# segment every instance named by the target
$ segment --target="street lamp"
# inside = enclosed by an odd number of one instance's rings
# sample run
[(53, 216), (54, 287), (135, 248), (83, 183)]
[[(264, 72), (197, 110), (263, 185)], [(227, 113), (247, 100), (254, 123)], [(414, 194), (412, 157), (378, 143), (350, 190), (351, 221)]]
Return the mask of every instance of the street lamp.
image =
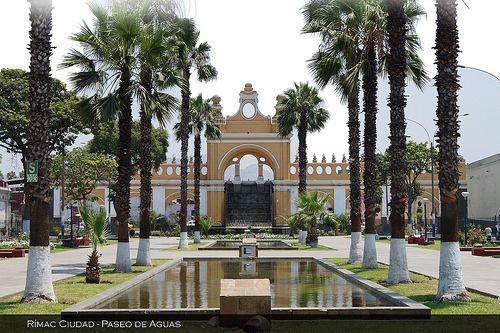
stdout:
[(462, 195), (465, 199), (465, 208), (464, 227), (464, 244), (466, 247), (467, 243), (467, 231), (468, 213), (468, 200), (469, 192), (465, 191), (461, 193), (463, 194)]
[(428, 245), (427, 228), (428, 227), (427, 222), (427, 204), (429, 201), (428, 197), (423, 199), (424, 205), (424, 245)]

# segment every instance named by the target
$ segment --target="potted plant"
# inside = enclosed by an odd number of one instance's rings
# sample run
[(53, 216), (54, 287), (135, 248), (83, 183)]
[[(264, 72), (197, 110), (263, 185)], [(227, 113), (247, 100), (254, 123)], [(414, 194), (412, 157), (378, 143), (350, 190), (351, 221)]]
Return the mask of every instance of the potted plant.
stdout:
[(101, 207), (97, 210), (91, 207), (91, 203), (85, 202), (78, 207), (84, 224), (84, 231), (90, 240), (92, 251), (87, 262), (86, 275), (86, 283), (100, 283), (100, 270), (99, 259), (100, 255), (97, 250), (98, 246), (103, 245), (107, 240), (108, 232), (106, 228), (107, 223), (105, 210)]

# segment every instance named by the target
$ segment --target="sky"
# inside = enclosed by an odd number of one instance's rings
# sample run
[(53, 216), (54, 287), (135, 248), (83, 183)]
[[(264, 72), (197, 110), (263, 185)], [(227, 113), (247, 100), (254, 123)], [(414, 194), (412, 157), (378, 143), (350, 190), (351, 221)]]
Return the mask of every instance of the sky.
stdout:
[[(219, 71), (218, 80), (207, 83), (192, 82), (192, 94), (202, 93), (207, 97), (217, 94), (222, 98), (223, 114), (228, 115), (234, 114), (238, 107), (238, 95), (245, 83), (251, 82), (259, 94), (259, 108), (265, 115), (274, 115), (275, 97), (296, 82), (312, 82), (306, 63), (318, 46), (318, 39), (300, 33), (304, 23), (300, 11), (306, 0), (185, 0), (185, 16), (195, 18), (201, 32), (200, 40), (209, 42), (212, 47), (212, 61)], [(500, 76), (500, 64), (498, 60), (500, 44), (491, 42), (490, 38), (500, 33), (500, 23), (497, 16), (500, 11), (500, 0), (466, 0), (468, 8), (459, 0), (459, 27), (461, 52), (459, 60), (460, 65), (476, 68), (483, 71), (467, 68), (460, 70), (462, 88), (459, 101), (461, 113), (470, 115), (461, 118), (462, 124), (460, 143), (460, 152), (469, 163), (500, 152), (500, 141), (497, 136), (500, 113), (500, 104), (497, 97), (500, 87), (500, 81), (484, 71)], [(0, 46), (0, 68), (11, 67), (29, 69), (29, 54), (27, 50), (29, 26), (29, 3), (24, 0), (0, 0)], [(91, 18), (85, 0), (53, 0), (53, 44), (55, 48), (52, 58), (53, 76), (66, 82), (70, 70), (58, 70), (57, 66), (68, 49), (75, 46), (67, 37), (77, 31), (83, 20), (90, 22)], [(309, 159), (314, 153), (320, 157), (324, 152), (329, 159), (334, 152), (339, 160), (343, 153), (347, 153), (347, 110), (331, 86), (320, 91), (331, 116), (324, 131), (308, 135)], [(407, 89), (408, 100), (407, 117), (421, 123), (432, 137), (435, 129), (436, 90), (431, 84), (421, 91), (410, 84)], [(418, 23), (418, 32), (422, 40), (422, 57), (432, 78), (435, 73), (434, 57), (435, 11), (433, 0), (420, 0), (428, 15)], [(386, 105), (389, 89), (386, 81), (381, 79), (379, 85), (378, 150), (384, 150), (388, 144), (389, 111)], [(411, 140), (428, 141), (428, 136), (422, 127), (409, 120), (407, 133)], [(0, 168), (4, 173), (13, 169), (21, 170), (19, 160), (2, 150), (3, 160)], [(171, 140), (168, 156), (179, 155), (178, 144)], [(81, 137), (75, 145), (82, 145), (89, 137)]]

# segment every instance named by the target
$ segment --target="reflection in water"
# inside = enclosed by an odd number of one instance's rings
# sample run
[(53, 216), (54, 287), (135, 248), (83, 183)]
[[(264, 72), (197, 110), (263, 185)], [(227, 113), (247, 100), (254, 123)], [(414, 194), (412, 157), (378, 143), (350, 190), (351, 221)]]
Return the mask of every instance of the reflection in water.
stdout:
[(306, 259), (283, 260), (261, 259), (254, 261), (234, 259), (228, 260), (209, 260), (199, 259), (195, 261), (186, 261), (158, 274), (105, 303), (100, 307), (109, 309), (122, 308), (136, 309), (141, 308), (162, 308), (166, 309), (177, 308), (219, 308), (220, 279), (227, 278), (239, 279), (244, 278), (267, 278), (271, 281), (272, 307), (352, 307), (385, 306), (390, 304), (343, 278), (312, 260)]

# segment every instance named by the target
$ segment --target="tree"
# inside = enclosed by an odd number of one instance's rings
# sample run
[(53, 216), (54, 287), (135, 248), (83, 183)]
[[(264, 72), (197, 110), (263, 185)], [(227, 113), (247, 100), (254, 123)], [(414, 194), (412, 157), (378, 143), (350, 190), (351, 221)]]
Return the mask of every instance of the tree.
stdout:
[(115, 180), (117, 175), (117, 164), (115, 160), (103, 154), (89, 152), (86, 148), (76, 148), (62, 155), (57, 155), (52, 159), (51, 172), (52, 185), (60, 188), (62, 179), (62, 172), (63, 166), (65, 171), (65, 192), (67, 200), (84, 201), (95, 199), (88, 195), (90, 195), (100, 181), (111, 179)]
[(92, 202), (84, 202), (78, 206), (79, 212), (84, 223), (84, 233), (88, 236), (91, 243), (92, 249), (87, 265), (85, 276), (86, 283), (100, 283), (100, 270), (99, 259), (100, 255), (97, 251), (98, 246), (106, 243), (108, 233), (106, 228), (107, 224), (106, 212), (104, 208), (100, 207), (97, 210), (91, 207)]
[[(359, 79), (355, 78), (351, 87), (346, 83), (349, 75), (349, 70), (356, 62), (359, 57), (360, 49), (359, 35), (355, 32), (360, 23), (361, 15), (344, 15), (346, 3), (341, 1), (326, 1), (312, 1), (305, 6), (303, 13), (306, 19), (306, 24), (303, 32), (321, 35), (322, 47), (310, 60), (309, 67), (317, 84), (324, 89), (331, 82), (342, 97), (342, 101), (347, 102), (348, 114), (348, 130), (350, 181), (350, 211), (351, 239), (349, 263), (362, 262), (361, 223), (361, 201), (360, 156), (359, 89)], [(358, 13), (362, 4), (358, 1), (353, 1), (348, 5), (359, 9), (352, 12)], [(336, 162), (333, 154), (331, 162)], [(335, 25), (330, 24), (333, 20)]]
[(183, 80), (184, 85), (181, 89), (181, 99), (180, 126), (179, 126), (181, 146), (181, 202), (179, 222), (181, 230), (181, 235), (179, 241), (179, 248), (187, 248), (187, 208), (188, 204), (187, 197), (187, 181), (189, 126), (190, 117), (189, 113), (190, 109), (190, 79), (193, 71), (197, 71), (198, 80), (205, 82), (216, 79), (217, 75), (217, 70), (210, 64), (210, 45), (206, 42), (199, 43), (199, 37), (200, 33), (193, 19), (178, 19), (176, 22), (176, 35), (178, 38), (176, 44), (177, 51), (173, 58), (174, 63)]
[[(172, 23), (176, 6), (176, 1), (164, 0), (146, 0), (142, 5), (142, 18), (148, 42), (141, 43), (140, 66), (141, 66), (140, 79), (142, 85), (150, 94), (155, 92), (154, 84), (153, 75), (158, 71), (166, 78), (165, 82), (176, 83), (180, 82), (170, 63), (163, 59), (174, 51), (163, 46), (172, 44), (166, 42), (170, 38), (167, 28)], [(171, 116), (172, 110), (167, 113), (162, 113), (155, 109), (149, 109), (147, 101), (141, 100), (140, 121), (141, 144), (140, 155), (140, 180), (141, 184), (140, 191), (140, 236), (136, 265), (148, 266), (152, 265), (150, 253), (150, 243), (149, 239), (151, 228), (150, 222), (152, 189), (151, 182), (152, 177), (151, 170), (153, 166), (152, 153), (152, 118), (154, 117), (162, 123)], [(177, 104), (172, 101), (168, 104), (173, 106)], [(163, 84), (161, 88), (166, 88)]]
[[(111, 8), (95, 4), (89, 5), (94, 18), (93, 26), (89, 26), (84, 22), (78, 32), (70, 38), (79, 44), (82, 50), (71, 49), (62, 62), (62, 68), (78, 67), (81, 71), (71, 74), (70, 79), (76, 91), (89, 94), (80, 104), (80, 113), (86, 123), (94, 125), (118, 120), (118, 137), (116, 154), (118, 167), (115, 204), (118, 223), (118, 242), (115, 271), (120, 272), (127, 272), (131, 271), (128, 223), (130, 216), (130, 185), (132, 170), (131, 160), (132, 144), (132, 102), (135, 95), (140, 103), (147, 103), (149, 108), (168, 113), (170, 106), (168, 102), (172, 100), (169, 95), (158, 92), (153, 93), (141, 84), (140, 76), (141, 60), (141, 44), (147, 42), (148, 35), (144, 33), (141, 14), (133, 3), (117, 1)], [(162, 77), (158, 75), (155, 80), (161, 81)]]
[[(0, 146), (13, 153), (21, 155), (21, 159), (24, 167), (27, 159), (29, 148), (28, 142), (29, 130), (29, 97), (30, 92), (29, 81), (30, 73), (20, 69), (9, 69), (5, 68), (0, 71)], [(65, 84), (57, 79), (50, 78), (50, 109), (51, 115), (48, 121), (47, 140), (47, 148), (49, 152), (62, 150), (66, 146), (73, 144), (77, 135), (84, 130), (76, 111), (79, 100), (75, 93), (67, 90)]]
[(51, 37), (52, 23), (52, 0), (31, 0), (30, 17), (31, 24), (29, 49), (30, 53), (30, 73), (28, 78), (29, 86), (29, 104), (27, 134), (27, 149), (25, 157), (27, 162), (38, 161), (38, 182), (26, 184), (27, 203), (29, 207), (30, 219), (30, 241), (26, 281), (22, 303), (57, 302), (52, 283), (52, 277), (50, 259), (49, 232), (50, 194), (50, 153), (52, 149), (50, 145), (50, 119), (52, 115), (51, 108), (51, 74), (50, 57), (52, 53)]
[(410, 224), (413, 220), (412, 211), (413, 202), (424, 192), (418, 181), (419, 176), (425, 172), (428, 173), (432, 172), (431, 163), (433, 160), (437, 160), (438, 154), (437, 150), (428, 147), (427, 142), (421, 143), (417, 143), (413, 141), (409, 141), (406, 145), (406, 158), (407, 164), (405, 182), (408, 204), (408, 220)]
[[(326, 205), (329, 197), (320, 195), (318, 192), (302, 192), (297, 199), (296, 204), (297, 208), (297, 212), (292, 215), (296, 218), (291, 219), (299, 222), (302, 226), (306, 226), (309, 230), (307, 244), (312, 247), (317, 247), (318, 241), (317, 236), (317, 221), (322, 220), (325, 215), (328, 214)], [(315, 237), (309, 237), (310, 234), (316, 235)], [(328, 216), (327, 220), (332, 217)]]
[[(93, 138), (85, 145), (89, 152), (103, 154), (111, 157), (116, 158), (119, 134), (116, 121), (111, 123), (103, 124), (92, 129)], [(152, 127), (151, 141), (150, 148), (151, 152), (152, 168), (158, 168), (165, 160), (169, 145), (168, 140), (168, 133), (163, 127)], [(142, 151), (140, 121), (132, 121), (131, 166), (133, 175), (140, 169), (141, 149)]]
[(441, 205), (441, 241), (439, 275), (439, 280), (436, 298), (441, 301), (445, 300), (460, 301), (470, 301), (465, 288), (462, 274), (458, 231), (458, 213), (457, 198), (459, 186), (459, 160), (458, 151), (459, 123), (458, 118), (459, 110), (457, 102), (460, 85), (457, 71), (459, 47), (457, 21), (457, 5), (456, 0), (436, 0), (437, 23), (435, 51), (436, 56), (437, 72), (435, 79), (438, 94), (437, 109), (437, 140), (439, 153), (438, 160), (438, 171)]
[[(220, 110), (212, 107), (211, 99), (203, 99), (202, 93), (190, 100), (190, 120), (189, 127), (190, 131), (194, 137), (194, 194), (194, 208), (195, 232), (194, 243), (200, 243), (200, 190), (201, 168), (201, 138), (203, 131), (207, 139), (219, 139), (221, 136), (219, 120), (222, 116)], [(176, 123), (175, 127), (178, 140), (180, 139), (180, 123)]]
[[(298, 152), (299, 158), (299, 194), (306, 193), (307, 157), (307, 134), (321, 130), (325, 125), (329, 117), (328, 111), (322, 107), (324, 103), (316, 88), (311, 86), (307, 83), (294, 83), (294, 87), (286, 90), (282, 98), (279, 100), (277, 108), (279, 110), (277, 116), (278, 131), (281, 136), (286, 136), (291, 135), (294, 129), (297, 129), (299, 142)], [(317, 232), (315, 224), (308, 234), (308, 240), (313, 243), (317, 242)]]

